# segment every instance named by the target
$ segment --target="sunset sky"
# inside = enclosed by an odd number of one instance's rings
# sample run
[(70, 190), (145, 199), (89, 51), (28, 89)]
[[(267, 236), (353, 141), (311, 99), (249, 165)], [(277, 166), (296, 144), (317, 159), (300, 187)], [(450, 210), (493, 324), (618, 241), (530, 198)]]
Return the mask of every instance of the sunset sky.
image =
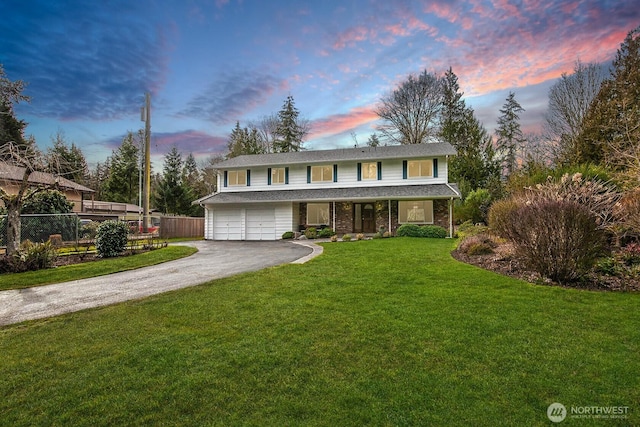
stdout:
[(408, 76), (426, 70), (440, 74), (452, 66), (468, 102), (491, 133), (509, 90), (525, 109), (521, 122), (524, 131), (535, 131), (541, 126), (548, 99), (548, 89), (564, 71), (570, 73), (576, 60), (601, 63), (607, 67), (627, 33), (640, 24), (640, 8), (636, 0), (605, 1), (538, 0), (404, 1), (348, 0), (334, 1), (180, 0), (70, 1), (0, 0), (0, 60), (9, 78), (29, 82), (25, 92), (32, 100), (17, 107), (18, 117), (29, 123), (27, 130), (44, 150), (58, 131), (81, 148), (91, 165), (105, 160), (120, 143), (126, 132), (141, 129), (140, 110), (147, 90), (152, 96), (152, 157), (157, 166), (173, 144), (186, 156), (190, 151), (198, 158), (225, 153), (228, 136), (238, 120), (242, 126), (279, 110), (288, 95), (292, 95), (302, 116), (310, 121), (311, 131), (304, 146), (310, 150), (354, 146), (353, 132), (359, 145), (364, 145), (379, 123), (374, 111), (379, 98)]

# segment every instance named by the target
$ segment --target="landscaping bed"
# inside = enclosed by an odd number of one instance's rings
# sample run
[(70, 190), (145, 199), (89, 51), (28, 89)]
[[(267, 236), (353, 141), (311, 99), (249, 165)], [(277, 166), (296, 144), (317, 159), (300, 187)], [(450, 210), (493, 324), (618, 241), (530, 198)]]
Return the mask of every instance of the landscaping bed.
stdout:
[[(456, 260), (507, 276), (523, 280), (532, 283), (559, 286), (564, 286), (544, 278), (537, 273), (529, 269), (519, 260), (514, 255), (514, 249), (512, 245), (508, 243), (500, 243), (493, 249), (493, 253), (476, 255), (469, 255), (457, 249), (451, 253)], [(624, 277), (609, 275), (594, 270), (586, 276), (580, 281), (568, 287), (593, 290), (608, 291), (640, 291), (640, 277), (632, 277), (628, 276)]]

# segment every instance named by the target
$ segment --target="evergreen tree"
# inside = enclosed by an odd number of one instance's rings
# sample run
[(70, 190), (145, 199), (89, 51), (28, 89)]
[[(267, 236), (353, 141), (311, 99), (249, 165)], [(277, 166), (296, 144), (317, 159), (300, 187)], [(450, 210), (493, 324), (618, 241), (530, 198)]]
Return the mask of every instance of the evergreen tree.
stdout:
[(165, 214), (188, 215), (191, 213), (191, 202), (193, 198), (183, 182), (183, 164), (182, 155), (174, 145), (165, 157), (162, 177), (159, 182), (154, 197), (156, 209)]
[(379, 138), (376, 133), (374, 133), (368, 138), (367, 142), (367, 146), (372, 147), (376, 147), (380, 146), (380, 142)]
[[(207, 195), (207, 190), (203, 180), (195, 158), (192, 153), (190, 153), (185, 160), (183, 170), (182, 177), (183, 183), (191, 200), (192, 201)], [(192, 205), (189, 214), (191, 216), (204, 216), (204, 209), (198, 205)]]
[(443, 98), (442, 96), (441, 126), (439, 136), (442, 141), (447, 142), (456, 148), (457, 155), (449, 161), (449, 176), (451, 181), (457, 182), (464, 196), (473, 190), (480, 188), (488, 188), (494, 196), (500, 192), (499, 175), (499, 165), (495, 157), (495, 153), (491, 139), (486, 130), (475, 116), (474, 110), (466, 105), (459, 86), (457, 77), (450, 68), (444, 75), (442, 87)]
[(53, 147), (48, 149), (46, 158), (49, 170), (56, 171), (62, 176), (75, 182), (82, 184), (86, 184), (88, 173), (88, 168), (86, 160), (81, 150), (73, 143), (69, 146), (64, 137), (63, 132), (58, 132), (53, 139), (52, 137)]
[(236, 157), (241, 155), (256, 154), (261, 154), (265, 152), (265, 146), (261, 139), (260, 134), (256, 128), (241, 128), (238, 121), (234, 129), (233, 129), (228, 142), (228, 158)]
[(279, 121), (276, 130), (276, 138), (273, 143), (273, 152), (287, 152), (300, 151), (302, 148), (303, 140), (307, 133), (306, 121), (299, 119), (299, 112), (295, 107), (293, 98), (290, 94), (285, 101), (282, 108), (278, 114)]
[(110, 168), (108, 177), (104, 184), (102, 194), (107, 201), (136, 204), (138, 204), (139, 194), (140, 152), (139, 148), (140, 142), (132, 132), (129, 132), (123, 140), (121, 145), (117, 150), (112, 152), (112, 156), (109, 159)]
[[(24, 138), (24, 130), (26, 126), (26, 122), (16, 118), (13, 107), (14, 103), (18, 103), (21, 101), (29, 101), (29, 97), (22, 94), (25, 84), (22, 80), (11, 81), (6, 75), (2, 64), (0, 64), (0, 148), (6, 148), (7, 143), (11, 142), (14, 148), (21, 152), (24, 151), (29, 152), (33, 150), (33, 144), (29, 140)], [(0, 150), (0, 160), (9, 160), (11, 156), (4, 152), (6, 150)]]
[(520, 127), (519, 118), (519, 113), (524, 112), (524, 110), (521, 106), (515, 99), (515, 94), (510, 92), (503, 107), (500, 111), (501, 115), (498, 119), (498, 128), (496, 129), (497, 141), (497, 148), (503, 160), (503, 167), (506, 171), (506, 175), (509, 176), (516, 170), (516, 153), (518, 149), (524, 141), (524, 137)]
[(618, 50), (614, 61), (610, 79), (605, 80), (585, 119), (585, 125), (583, 133), (580, 137), (583, 144), (589, 147), (593, 147), (594, 157), (589, 159), (594, 163), (602, 162), (620, 173), (623, 180), (634, 186), (640, 185), (640, 27), (629, 32)]

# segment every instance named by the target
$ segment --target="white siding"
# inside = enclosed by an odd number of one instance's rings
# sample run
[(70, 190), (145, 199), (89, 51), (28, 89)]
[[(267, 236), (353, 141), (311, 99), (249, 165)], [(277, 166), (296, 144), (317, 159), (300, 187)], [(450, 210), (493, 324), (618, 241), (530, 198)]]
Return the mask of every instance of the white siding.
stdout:
[(289, 184), (268, 185), (268, 167), (257, 167), (251, 169), (249, 186), (223, 186), (223, 172), (219, 178), (219, 188), (221, 192), (268, 191), (321, 188), (348, 188), (382, 186), (421, 184), (439, 184), (448, 182), (448, 166), (446, 157), (438, 157), (438, 178), (411, 178), (403, 179), (403, 159), (388, 159), (382, 160), (382, 180), (367, 180), (357, 181), (357, 162), (353, 161), (345, 162), (337, 162), (338, 168), (338, 182), (307, 183), (307, 164), (289, 165)]

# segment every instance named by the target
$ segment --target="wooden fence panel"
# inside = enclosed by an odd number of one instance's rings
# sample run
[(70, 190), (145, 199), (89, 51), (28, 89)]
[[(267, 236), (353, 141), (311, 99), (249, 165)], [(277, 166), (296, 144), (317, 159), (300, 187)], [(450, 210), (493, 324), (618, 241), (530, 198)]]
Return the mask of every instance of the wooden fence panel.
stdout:
[(166, 239), (171, 238), (200, 238), (204, 237), (204, 218), (200, 217), (160, 217), (160, 225), (159, 232), (160, 238)]

